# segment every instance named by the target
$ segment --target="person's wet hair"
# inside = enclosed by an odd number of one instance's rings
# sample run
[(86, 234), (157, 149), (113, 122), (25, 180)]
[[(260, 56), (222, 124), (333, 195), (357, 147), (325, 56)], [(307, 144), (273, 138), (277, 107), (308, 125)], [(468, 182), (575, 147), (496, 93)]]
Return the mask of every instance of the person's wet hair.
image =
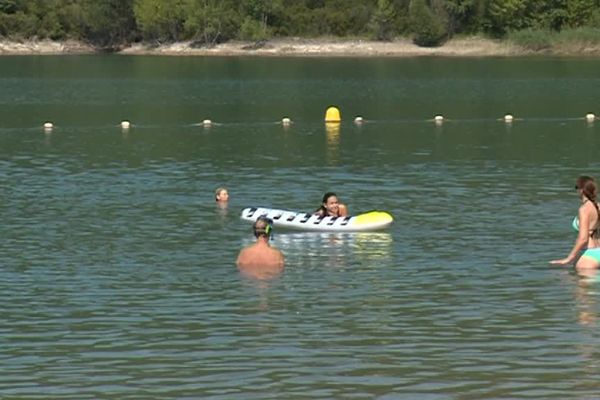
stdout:
[(269, 218), (261, 216), (254, 222), (253, 229), (255, 237), (258, 238), (262, 236), (268, 239), (270, 238), (272, 233), (273, 227), (272, 228), (273, 221)]
[[(597, 197), (598, 189), (595, 179), (589, 176), (579, 176), (577, 179), (575, 189), (577, 190), (581, 190), (583, 196), (591, 202), (595, 207), (599, 217), (600, 217), (600, 210), (597, 203), (598, 201)], [(600, 233), (597, 228), (592, 234), (593, 237), (597, 237)]]
[(219, 196), (222, 191), (226, 191), (228, 190), (224, 187), (220, 187), (215, 190), (215, 200), (218, 201), (219, 201)]
[(577, 178), (577, 179), (575, 188), (582, 191), (583, 195), (594, 204), (597, 202), (597, 185), (593, 177), (587, 176), (581, 176)]

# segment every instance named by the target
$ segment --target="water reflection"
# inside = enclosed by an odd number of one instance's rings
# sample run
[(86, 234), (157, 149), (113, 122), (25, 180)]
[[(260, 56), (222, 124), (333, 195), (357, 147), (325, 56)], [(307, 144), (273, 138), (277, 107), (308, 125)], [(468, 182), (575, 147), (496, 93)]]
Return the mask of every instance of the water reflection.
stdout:
[(226, 216), (228, 213), (228, 203), (224, 202), (215, 202), (217, 211), (221, 216)]
[(595, 381), (597, 374), (598, 355), (597, 350), (597, 339), (595, 339), (598, 325), (598, 300), (600, 285), (600, 281), (597, 269), (590, 270), (578, 271), (579, 278), (576, 285), (575, 292), (575, 298), (577, 314), (577, 320), (581, 327), (582, 340), (577, 343), (576, 346), (580, 354), (581, 362), (581, 380)]
[(339, 154), (340, 136), (340, 122), (327, 122), (325, 125), (326, 129), (327, 143), (327, 158), (331, 164), (337, 164), (339, 160), (338, 158)]
[(52, 131), (44, 131), (44, 145), (47, 147), (52, 147)]
[(597, 299), (600, 286), (600, 276), (597, 269), (578, 270), (579, 277), (575, 291), (575, 297), (577, 302), (578, 316), (579, 323), (583, 326), (596, 326), (598, 318), (597, 313), (598, 306)]
[(323, 254), (343, 256), (351, 255), (361, 260), (383, 260), (391, 257), (393, 243), (393, 239), (390, 233), (386, 232), (354, 232), (350, 233), (334, 232), (296, 232), (294, 233), (281, 233), (277, 235), (276, 240), (277, 246), (281, 249), (291, 254), (301, 254), (307, 256), (318, 256)]

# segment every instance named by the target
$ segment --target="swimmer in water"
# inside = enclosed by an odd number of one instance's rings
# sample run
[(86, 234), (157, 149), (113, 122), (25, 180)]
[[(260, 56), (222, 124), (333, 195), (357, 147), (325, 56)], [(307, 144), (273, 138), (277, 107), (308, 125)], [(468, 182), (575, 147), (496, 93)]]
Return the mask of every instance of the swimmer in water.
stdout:
[(246, 247), (240, 251), (236, 263), (239, 270), (246, 275), (261, 279), (276, 276), (284, 270), (285, 259), (281, 251), (270, 246), (269, 241), (271, 237), (273, 229), (273, 221), (265, 217), (259, 217), (253, 225), (253, 231), (256, 238), (256, 243)]
[(577, 238), (568, 256), (562, 259), (554, 260), (549, 263), (563, 266), (575, 262), (575, 268), (579, 271), (587, 271), (598, 268), (600, 264), (600, 206), (597, 199), (598, 189), (596, 182), (592, 177), (586, 176), (579, 176), (576, 182), (575, 188), (581, 201), (577, 216), (573, 222), (573, 226), (578, 232)]
[(348, 209), (344, 204), (340, 203), (336, 194), (332, 192), (327, 192), (323, 197), (322, 201), (322, 205), (314, 213), (323, 216), (330, 216), (339, 217), (348, 216)]
[(215, 190), (215, 201), (219, 203), (227, 203), (229, 199), (229, 195), (227, 189), (223, 187), (220, 187)]

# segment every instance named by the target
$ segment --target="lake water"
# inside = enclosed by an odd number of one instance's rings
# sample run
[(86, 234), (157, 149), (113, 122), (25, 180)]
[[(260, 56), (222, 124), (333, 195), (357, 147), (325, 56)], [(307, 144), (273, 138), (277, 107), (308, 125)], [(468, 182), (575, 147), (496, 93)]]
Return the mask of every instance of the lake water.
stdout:
[[(547, 261), (566, 256), (576, 237), (569, 224), (579, 205), (573, 185), (579, 174), (600, 175), (600, 120), (590, 124), (582, 119), (587, 112), (600, 113), (600, 60), (576, 58), (410, 58), (406, 59), (230, 58), (89, 56), (0, 57), (0, 299), (0, 399), (590, 399), (600, 397), (600, 280), (578, 276), (571, 268), (551, 266)], [(287, 269), (273, 280), (256, 280), (239, 275), (234, 263), (239, 249), (252, 242), (250, 226), (238, 219), (242, 207), (261, 206), (311, 211), (317, 207), (324, 191), (335, 191), (353, 214), (373, 209), (388, 210), (396, 219), (390, 229), (373, 233), (335, 234), (276, 232), (273, 244), (285, 252)], [(343, 120), (339, 127), (327, 128), (322, 119), (329, 104), (339, 106)], [(212, 191), (223, 184), (232, 197), (226, 211), (215, 207)], [(500, 119), (509, 111), (517, 119), (509, 126)], [(208, 130), (197, 124), (208, 117), (216, 123)], [(295, 121), (287, 130), (278, 122), (285, 116)], [(134, 125), (126, 132), (118, 126), (125, 118)], [(352, 122), (359, 114), (369, 121), (360, 127)], [(438, 127), (431, 120), (436, 113), (446, 117)], [(46, 120), (56, 125), (50, 133), (41, 128)]]

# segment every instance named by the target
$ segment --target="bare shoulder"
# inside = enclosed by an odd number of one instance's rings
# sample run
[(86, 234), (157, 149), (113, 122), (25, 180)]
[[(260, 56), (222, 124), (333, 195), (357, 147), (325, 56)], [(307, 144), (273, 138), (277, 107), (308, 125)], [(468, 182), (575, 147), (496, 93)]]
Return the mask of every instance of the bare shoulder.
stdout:
[(249, 247), (245, 247), (247, 248), (243, 248), (239, 253), (236, 261), (236, 265), (240, 266), (242, 264), (246, 264), (248, 261), (248, 259), (250, 256), (251, 251)]
[(348, 209), (346, 205), (344, 204), (339, 204), (339, 212), (340, 216), (348, 216)]
[(594, 213), (596, 213), (598, 208), (597, 209), (598, 205), (597, 203), (595, 204), (591, 202), (588, 201), (581, 205), (579, 209), (580, 211), (581, 212), (589, 214)]

